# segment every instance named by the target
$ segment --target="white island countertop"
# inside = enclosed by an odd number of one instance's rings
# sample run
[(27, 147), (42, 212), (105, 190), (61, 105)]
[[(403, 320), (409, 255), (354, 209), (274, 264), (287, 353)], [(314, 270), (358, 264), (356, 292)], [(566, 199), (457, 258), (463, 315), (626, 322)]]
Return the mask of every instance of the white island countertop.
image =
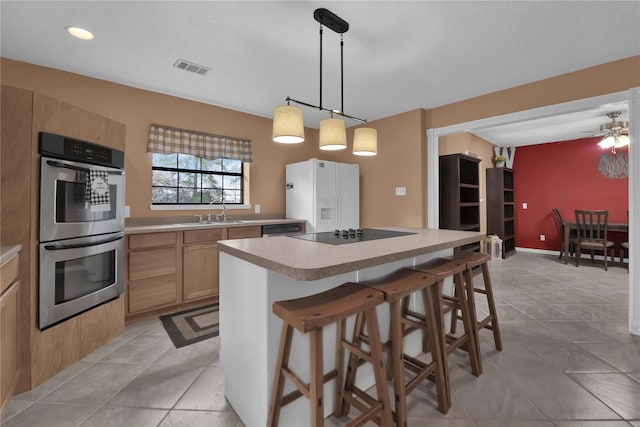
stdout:
[(416, 234), (345, 244), (333, 245), (304, 240), (286, 236), (218, 241), (219, 250), (256, 265), (281, 274), (295, 280), (312, 281), (395, 261), (478, 242), (487, 236), (483, 233), (465, 231), (395, 227), (376, 227), (382, 229), (409, 232)]

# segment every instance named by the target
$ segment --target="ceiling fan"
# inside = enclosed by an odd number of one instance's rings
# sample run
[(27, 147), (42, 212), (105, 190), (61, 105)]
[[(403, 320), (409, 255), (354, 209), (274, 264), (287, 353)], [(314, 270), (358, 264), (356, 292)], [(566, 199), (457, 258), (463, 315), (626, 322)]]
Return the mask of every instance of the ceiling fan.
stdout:
[(602, 135), (603, 139), (597, 144), (604, 149), (611, 148), (612, 154), (616, 154), (616, 148), (620, 148), (629, 145), (629, 136), (628, 121), (617, 121), (616, 119), (621, 115), (620, 111), (608, 112), (607, 115), (611, 120), (611, 122), (600, 125), (600, 133), (595, 135)]

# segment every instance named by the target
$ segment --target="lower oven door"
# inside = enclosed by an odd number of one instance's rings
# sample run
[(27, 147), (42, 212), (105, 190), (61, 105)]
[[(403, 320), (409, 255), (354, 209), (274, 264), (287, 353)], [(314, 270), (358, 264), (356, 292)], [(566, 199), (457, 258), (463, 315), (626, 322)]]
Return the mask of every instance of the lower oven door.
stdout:
[(123, 244), (124, 232), (43, 243), (39, 245), (40, 264), (39, 279), (39, 328), (43, 329), (118, 297), (124, 290), (124, 261)]

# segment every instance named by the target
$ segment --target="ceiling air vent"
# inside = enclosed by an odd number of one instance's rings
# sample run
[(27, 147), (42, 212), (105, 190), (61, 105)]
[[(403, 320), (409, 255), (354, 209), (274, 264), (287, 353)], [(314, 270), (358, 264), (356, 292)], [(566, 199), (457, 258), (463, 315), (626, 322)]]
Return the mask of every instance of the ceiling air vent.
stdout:
[(191, 62), (179, 59), (172, 65), (176, 68), (180, 69), (201, 75), (206, 75), (211, 69)]

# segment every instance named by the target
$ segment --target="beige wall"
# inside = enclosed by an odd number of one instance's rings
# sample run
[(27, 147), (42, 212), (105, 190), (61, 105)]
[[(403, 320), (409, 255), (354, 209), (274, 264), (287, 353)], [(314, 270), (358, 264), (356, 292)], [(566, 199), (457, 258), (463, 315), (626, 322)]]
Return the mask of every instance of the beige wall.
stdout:
[(427, 111), (427, 128), (434, 128), (536, 108), (627, 90), (631, 88), (640, 86), (640, 56), (632, 57), (561, 75), (531, 83), (450, 104), (432, 109)]
[[(426, 189), (426, 134), (424, 130), (422, 109), (408, 112), (371, 122), (368, 125), (378, 130), (378, 156), (353, 156), (350, 148), (338, 152), (322, 153), (323, 158), (348, 163), (360, 163), (361, 211), (361, 227), (369, 227), (394, 225), (412, 227), (425, 227)], [(395, 196), (395, 187), (406, 187), (407, 196)], [(348, 140), (350, 145), (353, 139), (353, 129), (348, 130)]]
[[(640, 86), (640, 56), (629, 58), (428, 110), (414, 110), (371, 122), (379, 133), (379, 155), (374, 157), (357, 157), (346, 151), (339, 153), (320, 152), (317, 148), (317, 131), (307, 129), (307, 141), (300, 145), (279, 145), (271, 141), (271, 120), (239, 112), (28, 64), (2, 59), (2, 83), (40, 92), (124, 123), (126, 127), (127, 202), (134, 217), (177, 215), (173, 212), (150, 211), (150, 158), (146, 152), (147, 130), (152, 122), (253, 140), (254, 162), (251, 169), (251, 204), (260, 203), (264, 213), (284, 214), (285, 205), (284, 184), (284, 165), (312, 157), (361, 164), (361, 225), (366, 227), (390, 225), (407, 226), (426, 226), (426, 129), (433, 128), (620, 91)], [(397, 197), (394, 191), (396, 186), (407, 186), (407, 196)], [(478, 152), (472, 140), (469, 151)], [(351, 142), (353, 128), (348, 133)]]
[(317, 130), (307, 129), (308, 143), (296, 145), (285, 145), (274, 143), (271, 139), (271, 119), (213, 106), (69, 73), (10, 60), (3, 58), (1, 64), (1, 76), (2, 84), (28, 89), (45, 94), (123, 123), (126, 127), (125, 157), (126, 181), (126, 204), (130, 206), (131, 217), (170, 216), (203, 213), (194, 211), (151, 211), (151, 155), (146, 152), (149, 125), (155, 123), (252, 140), (253, 161), (250, 167), (251, 184), (250, 193), (250, 204), (260, 204), (262, 213), (284, 214), (285, 207), (284, 176), (284, 164), (317, 157)]

